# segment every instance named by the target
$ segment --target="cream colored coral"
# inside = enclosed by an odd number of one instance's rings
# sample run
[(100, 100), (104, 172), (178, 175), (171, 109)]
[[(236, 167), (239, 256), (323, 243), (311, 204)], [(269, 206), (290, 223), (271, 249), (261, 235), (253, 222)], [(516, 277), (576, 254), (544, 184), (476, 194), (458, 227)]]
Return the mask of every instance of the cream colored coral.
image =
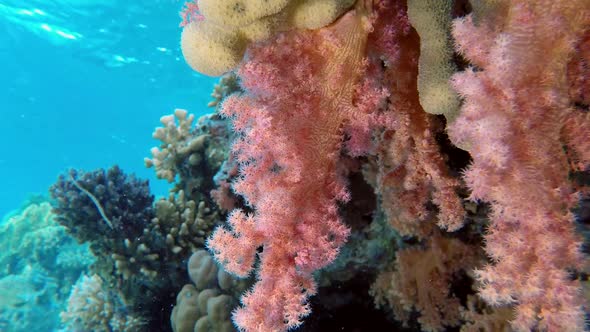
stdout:
[(199, 0), (199, 9), (202, 15), (212, 22), (219, 25), (225, 26), (242, 27), (252, 23), (266, 16), (276, 14), (285, 8), (290, 0)]
[(291, 24), (294, 28), (307, 29), (317, 29), (328, 25), (341, 15), (354, 4), (355, 0), (303, 0), (299, 5), (295, 6), (288, 15)]
[(235, 330), (231, 321), (231, 311), (238, 302), (236, 296), (247, 288), (247, 281), (236, 279), (223, 270), (219, 268), (208, 251), (200, 249), (194, 252), (188, 262), (189, 275), (194, 284), (188, 284), (184, 286), (178, 296), (170, 318), (173, 332), (230, 332)]
[(214, 99), (208, 103), (207, 107), (213, 107), (217, 108), (220, 104), (222, 100), (232, 93), (236, 92), (241, 90), (238, 80), (238, 77), (235, 73), (231, 72), (222, 76), (219, 81), (214, 87), (214, 90), (210, 96)]
[(174, 114), (161, 117), (160, 121), (165, 127), (157, 127), (152, 137), (159, 140), (163, 143), (158, 147), (151, 148), (152, 158), (145, 158), (144, 162), (147, 168), (154, 167), (158, 178), (168, 180), (171, 184), (175, 180), (178, 164), (182, 161), (188, 158), (192, 165), (198, 164), (201, 160), (201, 152), (204, 148), (207, 135), (194, 136), (192, 132), (192, 126), (194, 119), (194, 114), (188, 114), (187, 110), (176, 109)]
[(152, 233), (161, 233), (166, 235), (165, 241), (167, 246), (171, 253), (182, 256), (194, 251), (199, 248), (203, 247), (206, 239), (213, 228), (221, 219), (217, 211), (209, 208), (204, 201), (196, 202), (186, 198), (184, 191), (180, 190), (177, 195), (170, 193), (167, 199), (162, 198), (155, 202), (156, 217), (152, 219), (151, 223), (147, 230)]
[(241, 37), (237, 30), (224, 29), (204, 21), (193, 21), (184, 27), (181, 37), (181, 47), (183, 55), (187, 62), (194, 70), (210, 76), (218, 76), (232, 69), (241, 59), (245, 50), (245, 42)]
[(459, 109), (459, 101), (458, 97), (449, 84), (450, 77), (455, 71), (455, 67), (452, 62), (452, 46), (450, 38), (452, 1), (448, 0), (408, 0), (408, 17), (412, 25), (417, 31), (420, 37), (420, 50), (418, 84), (420, 103), (425, 111), (432, 114), (444, 114), (448, 121), (454, 119)]
[(73, 287), (68, 302), (67, 310), (60, 314), (62, 321), (69, 331), (84, 331), (107, 332), (113, 331), (130, 332), (137, 332), (145, 330), (145, 320), (141, 318), (123, 311), (123, 303), (118, 294), (108, 287), (98, 275), (89, 276), (83, 275)]
[(316, 29), (330, 24), (354, 4), (354, 0), (199, 0), (199, 9), (205, 20), (195, 20), (186, 25), (181, 36), (181, 48), (186, 61), (194, 70), (209, 76), (218, 76), (236, 67), (242, 59), (248, 44), (266, 39), (278, 32), (299, 28), (310, 29)]

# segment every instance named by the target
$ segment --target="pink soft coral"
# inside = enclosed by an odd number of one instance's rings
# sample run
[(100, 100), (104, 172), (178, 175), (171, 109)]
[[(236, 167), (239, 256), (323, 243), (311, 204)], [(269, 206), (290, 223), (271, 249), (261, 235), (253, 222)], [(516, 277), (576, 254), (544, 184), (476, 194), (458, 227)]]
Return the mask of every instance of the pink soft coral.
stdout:
[(570, 168), (564, 145), (578, 157), (580, 163), (588, 165), (588, 132), (580, 129), (588, 126), (588, 118), (575, 108), (568, 95), (569, 88), (567, 79), (568, 61), (576, 51), (575, 46), (590, 24), (590, 4), (587, 0), (567, 1), (497, 1), (483, 13), (475, 8), (475, 15), (456, 20), (454, 30), (458, 48), (476, 67), (454, 76), (452, 83), (465, 100), (460, 116), (448, 129), (455, 143), (468, 149), (473, 158), (473, 164), (466, 170), (464, 178), (471, 190), (471, 198), (484, 200), (492, 203), (491, 225), (485, 238), (486, 250), (492, 261), (491, 265), (477, 271), (481, 296), (492, 305), (516, 304), (516, 317), (512, 323), (515, 330), (582, 331), (585, 324), (579, 285), (568, 273), (568, 269), (579, 267), (581, 259), (580, 243), (574, 232), (574, 217), (570, 210), (577, 202), (577, 194), (568, 176)]
[[(365, 114), (352, 104), (359, 77), (363, 68), (363, 56), (367, 32), (364, 28), (361, 15), (351, 11), (332, 26), (318, 31), (286, 33), (251, 47), (239, 72), (246, 93), (229, 97), (223, 104), (222, 113), (231, 118), (238, 137), (232, 148), (240, 165), (239, 179), (233, 185), (235, 191), (243, 197), (253, 212), (234, 211), (229, 218), (229, 228), (218, 228), (208, 243), (216, 258), (228, 271), (240, 276), (247, 276), (254, 267), (257, 250), (262, 248), (257, 269), (257, 283), (242, 298), (242, 307), (234, 312), (234, 321), (240, 329), (248, 331), (282, 331), (301, 325), (301, 319), (311, 311), (306, 300), (317, 291), (312, 273), (333, 261), (350, 231), (340, 220), (337, 203), (348, 201), (349, 195), (339, 161), (347, 124), (371, 115)], [(376, 104), (375, 98), (364, 103)]]

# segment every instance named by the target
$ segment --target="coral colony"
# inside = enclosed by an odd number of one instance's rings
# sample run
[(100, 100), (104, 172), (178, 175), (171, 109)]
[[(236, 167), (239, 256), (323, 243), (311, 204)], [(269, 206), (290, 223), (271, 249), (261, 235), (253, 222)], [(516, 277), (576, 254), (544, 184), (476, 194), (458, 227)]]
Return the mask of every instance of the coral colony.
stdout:
[[(88, 276), (81, 278), (72, 291), (67, 309), (61, 316), (65, 325), (79, 331), (166, 331), (217, 331), (370, 331), (401, 330), (446, 331), (586, 331), (589, 265), (586, 253), (590, 237), (590, 0), (199, 0), (186, 3), (182, 23), (181, 49), (188, 64), (203, 75), (222, 76), (212, 96), (215, 113), (198, 118), (181, 109), (163, 118), (153, 137), (162, 142), (144, 162), (173, 185), (169, 197), (153, 201), (146, 184), (115, 169), (94, 172), (70, 171), (53, 186), (56, 220), (98, 257)], [(356, 324), (371, 317), (383, 324), (378, 329)], [(357, 311), (356, 319), (338, 313)]]

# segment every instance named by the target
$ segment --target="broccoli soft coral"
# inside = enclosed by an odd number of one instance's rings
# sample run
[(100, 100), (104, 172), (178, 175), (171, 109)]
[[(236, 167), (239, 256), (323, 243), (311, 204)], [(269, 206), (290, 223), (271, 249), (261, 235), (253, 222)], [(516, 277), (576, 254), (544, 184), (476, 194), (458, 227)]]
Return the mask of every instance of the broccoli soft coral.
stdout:
[(493, 263), (476, 273), (481, 283), (480, 295), (491, 305), (516, 304), (516, 316), (512, 324), (515, 330), (580, 331), (585, 329), (585, 317), (578, 283), (571, 278), (568, 270), (581, 265), (580, 243), (574, 232), (574, 216), (570, 210), (579, 200), (569, 176), (571, 157), (580, 165), (588, 166), (588, 117), (578, 110), (568, 95), (569, 85), (582, 82), (571, 75), (567, 81), (568, 61), (584, 47), (575, 49), (590, 24), (590, 4), (587, 0), (569, 1), (497, 1), (485, 8), (474, 7), (474, 15), (455, 21), (454, 34), (459, 48), (476, 67), (454, 76), (453, 84), (465, 99), (461, 114), (450, 127), (450, 133), (455, 143), (468, 149), (473, 158), (473, 164), (466, 170), (464, 178), (471, 190), (471, 198), (492, 202), (491, 222), (486, 237), (486, 250)]
[(240, 135), (233, 147), (241, 166), (239, 179), (234, 185), (234, 190), (243, 196), (253, 212), (234, 211), (229, 218), (230, 229), (219, 228), (209, 241), (209, 246), (227, 270), (241, 276), (247, 275), (253, 267), (257, 249), (262, 248), (257, 274), (257, 284), (241, 298), (243, 306), (234, 313), (234, 320), (240, 328), (249, 331), (277, 331), (284, 330), (300, 325), (302, 317), (311, 312), (306, 300), (317, 291), (312, 273), (333, 261), (349, 233), (348, 228), (340, 220), (337, 203), (347, 200), (349, 196), (339, 161), (346, 123), (356, 117), (369, 116), (358, 113), (352, 102), (363, 61), (367, 32), (363, 23), (363, 16), (356, 12), (350, 12), (331, 27), (313, 32), (286, 33), (249, 49), (248, 61), (238, 70), (247, 94), (231, 97), (225, 101), (222, 112), (232, 118), (235, 129)]

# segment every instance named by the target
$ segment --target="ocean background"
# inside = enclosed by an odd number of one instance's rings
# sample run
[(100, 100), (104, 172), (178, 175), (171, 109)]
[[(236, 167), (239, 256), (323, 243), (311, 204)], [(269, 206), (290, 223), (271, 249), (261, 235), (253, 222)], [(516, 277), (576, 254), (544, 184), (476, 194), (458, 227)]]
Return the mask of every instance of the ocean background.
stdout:
[(118, 165), (125, 171), (149, 180), (153, 193), (164, 196), (169, 184), (155, 178), (154, 171), (145, 168), (143, 158), (151, 157), (150, 148), (159, 144), (151, 136), (161, 116), (172, 113), (175, 108), (184, 108), (198, 116), (211, 111), (206, 107), (215, 80), (194, 72), (184, 63), (179, 46), (180, 31), (178, 14), (184, 2), (175, 0), (126, 1), (104, 0), (2, 0), (0, 4), (0, 130), (2, 145), (0, 156), (0, 216), (6, 216), (35, 194), (47, 195), (47, 188), (68, 168), (91, 170)]

